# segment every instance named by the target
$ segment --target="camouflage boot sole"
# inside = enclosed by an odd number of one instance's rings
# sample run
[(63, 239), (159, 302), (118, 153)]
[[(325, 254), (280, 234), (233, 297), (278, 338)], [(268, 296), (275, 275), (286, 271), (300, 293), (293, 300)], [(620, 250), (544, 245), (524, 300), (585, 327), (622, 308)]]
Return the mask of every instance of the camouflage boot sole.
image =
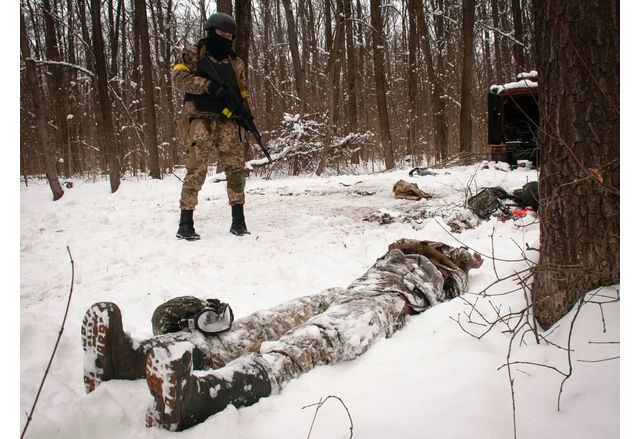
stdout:
[[(186, 381), (192, 377), (192, 356), (189, 349), (176, 353), (176, 349), (170, 349), (165, 343), (160, 343), (151, 349), (147, 356), (145, 374), (148, 387), (154, 399), (152, 406), (148, 409), (146, 417), (146, 427), (158, 426), (173, 431), (181, 431), (184, 427), (181, 414)], [(175, 347), (188, 345), (188, 342), (180, 342), (171, 346)]]
[(230, 404), (238, 407), (250, 405), (271, 393), (271, 384), (264, 364), (257, 360), (258, 354), (250, 354), (237, 360), (222, 368), (219, 373), (213, 372), (209, 374), (193, 376), (192, 346), (190, 342), (177, 342), (169, 346), (165, 344), (158, 344), (148, 353), (146, 365), (146, 380), (154, 401), (146, 414), (146, 427), (158, 426), (171, 431), (181, 431), (204, 421), (209, 417), (223, 410)]
[(144, 377), (144, 351), (142, 347), (134, 349), (132, 340), (123, 330), (121, 311), (116, 304), (109, 302), (100, 302), (93, 305), (87, 310), (83, 319), (81, 330), (81, 337), (84, 354), (84, 381), (86, 393), (91, 393), (100, 383), (113, 379), (138, 379)]
[(119, 310), (115, 304), (107, 302), (93, 304), (86, 312), (82, 323), (81, 332), (82, 344), (85, 358), (84, 365), (84, 379), (85, 391), (89, 394), (102, 382), (113, 378), (113, 365), (111, 359), (112, 348), (110, 327), (120, 316)]

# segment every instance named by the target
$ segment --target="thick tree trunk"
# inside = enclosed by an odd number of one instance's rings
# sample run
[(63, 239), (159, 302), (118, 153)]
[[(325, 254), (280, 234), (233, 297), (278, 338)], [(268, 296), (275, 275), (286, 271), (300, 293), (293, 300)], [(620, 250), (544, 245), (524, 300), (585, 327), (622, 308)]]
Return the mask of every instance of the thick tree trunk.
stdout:
[(93, 46), (95, 58), (99, 107), (99, 121), (100, 130), (98, 134), (103, 136), (104, 142), (104, 146), (108, 162), (111, 191), (116, 192), (120, 184), (120, 170), (119, 161), (116, 152), (116, 142), (114, 134), (114, 128), (112, 110), (112, 103), (109, 96), (107, 71), (100, 13), (100, 0), (91, 0), (91, 17)]
[[(218, 12), (225, 13), (229, 15), (233, 15), (233, 13), (232, 0), (216, 0), (216, 12)], [(204, 1), (202, 1), (203, 6), (204, 5)]]
[[(66, 157), (65, 153), (69, 147), (68, 128), (67, 116), (68, 112), (67, 104), (68, 98), (68, 92), (67, 88), (68, 80), (62, 66), (58, 65), (52, 65), (47, 68), (49, 72), (47, 76), (47, 82), (52, 104), (51, 107), (51, 114), (45, 117), (53, 119), (55, 124), (55, 141), (54, 148), (61, 153), (61, 157)], [(52, 8), (50, 0), (42, 0), (45, 28), (45, 52), (48, 60), (58, 62), (62, 61), (58, 44), (56, 20), (54, 18), (54, 9)], [(65, 176), (70, 177), (72, 172), (71, 165), (71, 160), (65, 158), (63, 168)]]
[(387, 91), (384, 67), (384, 33), (382, 15), (380, 0), (370, 0), (372, 34), (375, 83), (380, 131), (384, 154), (385, 166), (387, 170), (394, 168), (395, 164), (394, 154), (390, 130), (390, 126), (387, 108)]
[(49, 140), (49, 136), (47, 130), (47, 112), (44, 106), (45, 100), (37, 79), (37, 75), (35, 62), (31, 58), (30, 50), (26, 32), (24, 14), (21, 7), (20, 22), (20, 45), (22, 58), (25, 63), (25, 70), (27, 89), (33, 96), (31, 100), (33, 107), (33, 112), (35, 116), (38, 139), (43, 152), (45, 165), (45, 173), (55, 201), (61, 198), (64, 193), (59, 182), (55, 164), (55, 156), (53, 148)]
[(237, 37), (235, 41), (235, 51), (245, 64), (246, 72), (248, 77), (249, 67), (249, 54), (250, 42), (252, 38), (252, 15), (251, 0), (235, 0), (235, 18), (237, 25)]
[(462, 5), (463, 24), (462, 26), (463, 48), (463, 61), (461, 81), (460, 134), (460, 153), (470, 153), (472, 149), (472, 98), (471, 93), (474, 88), (473, 79), (474, 57), (474, 49), (473, 44), (475, 13), (475, 0), (463, 0)]
[(533, 305), (537, 321), (546, 330), (563, 316), (587, 292), (599, 286), (620, 283), (620, 229), (619, 131), (620, 125), (619, 100), (619, 1), (571, 0), (565, 2), (536, 0), (534, 4), (536, 31), (536, 45), (542, 125), (540, 130), (541, 168), (539, 181), (540, 205), (540, 258), (533, 285)]

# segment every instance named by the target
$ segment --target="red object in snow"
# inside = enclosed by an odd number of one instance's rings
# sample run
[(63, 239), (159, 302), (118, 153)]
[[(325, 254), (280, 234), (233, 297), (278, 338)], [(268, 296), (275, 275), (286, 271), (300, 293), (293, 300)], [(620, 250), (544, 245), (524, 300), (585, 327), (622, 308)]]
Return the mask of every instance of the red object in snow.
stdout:
[(533, 209), (527, 207), (524, 209), (517, 209), (512, 211), (512, 215), (517, 217), (522, 218), (527, 215), (528, 210), (533, 212)]

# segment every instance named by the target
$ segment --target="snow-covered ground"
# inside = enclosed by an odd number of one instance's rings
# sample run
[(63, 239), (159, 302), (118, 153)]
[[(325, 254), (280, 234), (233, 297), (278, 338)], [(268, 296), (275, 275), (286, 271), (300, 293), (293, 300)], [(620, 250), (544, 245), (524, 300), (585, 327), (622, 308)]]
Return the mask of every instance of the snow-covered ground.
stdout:
[[(509, 192), (538, 177), (535, 171), (487, 169), (475, 165), (437, 171), (440, 175), (409, 178), (407, 170), (364, 175), (325, 177), (289, 177), (266, 180), (253, 177), (248, 180), (246, 214), (250, 236), (236, 237), (228, 233), (230, 214), (223, 183), (205, 183), (194, 218), (202, 241), (187, 242), (176, 240), (180, 183), (177, 179), (124, 181), (115, 195), (110, 193), (108, 183), (76, 181), (60, 201), (52, 202), (48, 185), (34, 180), (20, 190), (20, 429), (24, 425), (57, 337), (69, 295), (72, 272), (67, 245), (75, 263), (75, 280), (67, 323), (26, 438), (306, 438), (316, 410), (304, 407), (332, 394), (342, 399), (349, 412), (335, 399), (328, 400), (317, 413), (311, 438), (349, 438), (350, 415), (355, 438), (513, 438), (512, 400), (506, 363), (510, 337), (501, 324), (479, 340), (465, 333), (457, 323), (458, 315), (465, 329), (479, 335), (486, 330), (478, 313), (473, 313), (469, 324), (470, 301), (490, 320), (493, 304), (504, 314), (525, 307), (523, 292), (482, 298), (475, 295), (497, 278), (527, 268), (521, 250), (537, 246), (539, 230), (533, 219), (479, 221), (462, 206), (467, 188), (474, 193), (483, 186), (501, 186)], [(471, 271), (469, 294), (409, 318), (407, 326), (354, 361), (317, 368), (288, 384), (282, 393), (240, 410), (231, 406), (197, 426), (178, 434), (144, 426), (144, 416), (151, 399), (145, 381), (109, 381), (87, 396), (82, 383), (83, 354), (80, 342), (80, 324), (85, 311), (95, 301), (114, 301), (122, 309), (125, 329), (138, 339), (151, 336), (150, 318), (155, 307), (170, 298), (189, 294), (204, 298), (217, 297), (231, 304), (237, 317), (334, 286), (347, 286), (385, 253), (388, 244), (400, 238), (439, 240), (455, 246), (464, 244), (484, 254), (520, 262), (486, 261), (481, 269)], [(512, 365), (518, 438), (612, 438), (620, 436), (620, 360), (589, 362), (619, 356), (619, 302), (597, 305), (589, 302), (582, 307), (571, 332), (571, 375), (564, 385), (558, 412), (557, 399), (563, 376), (548, 367), (523, 364)], [(548, 344), (536, 344), (530, 331), (522, 342), (519, 334), (512, 346), (511, 361), (534, 362), (568, 372), (568, 352)], [(430, 200), (410, 201), (393, 198), (392, 187), (400, 179), (418, 184), (421, 189), (434, 195)], [(547, 333), (549, 341), (566, 347), (574, 311)], [(617, 287), (600, 290), (592, 301), (608, 302), (619, 295)], [(473, 227), (451, 236), (447, 223), (468, 221)], [(513, 280), (496, 284), (488, 293), (498, 294), (515, 288)], [(375, 220), (385, 214), (396, 221), (384, 225)], [(536, 251), (529, 250), (526, 257), (536, 260)]]

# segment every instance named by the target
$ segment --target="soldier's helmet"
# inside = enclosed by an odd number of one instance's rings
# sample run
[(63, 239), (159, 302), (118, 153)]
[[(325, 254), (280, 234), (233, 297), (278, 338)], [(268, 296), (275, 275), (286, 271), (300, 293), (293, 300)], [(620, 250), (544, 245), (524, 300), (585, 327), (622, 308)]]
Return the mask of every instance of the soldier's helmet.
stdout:
[(237, 30), (237, 26), (235, 21), (230, 15), (223, 13), (213, 13), (207, 20), (204, 28), (205, 32), (214, 31), (212, 30), (218, 29), (230, 33), (235, 37)]

